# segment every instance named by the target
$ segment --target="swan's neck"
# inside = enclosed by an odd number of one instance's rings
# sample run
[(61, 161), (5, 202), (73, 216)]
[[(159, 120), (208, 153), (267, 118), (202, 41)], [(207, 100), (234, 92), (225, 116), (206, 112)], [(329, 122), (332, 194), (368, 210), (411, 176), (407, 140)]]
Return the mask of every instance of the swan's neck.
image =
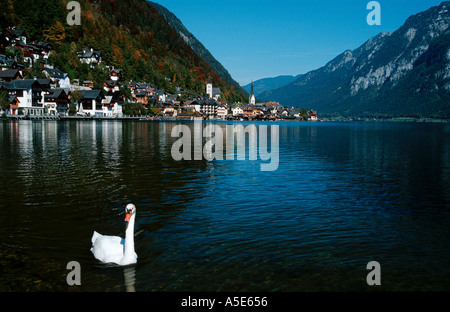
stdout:
[(125, 244), (124, 259), (128, 258), (129, 257), (133, 257), (135, 253), (134, 244), (134, 230), (135, 218), (135, 214), (133, 214), (130, 219), (126, 229), (125, 236)]

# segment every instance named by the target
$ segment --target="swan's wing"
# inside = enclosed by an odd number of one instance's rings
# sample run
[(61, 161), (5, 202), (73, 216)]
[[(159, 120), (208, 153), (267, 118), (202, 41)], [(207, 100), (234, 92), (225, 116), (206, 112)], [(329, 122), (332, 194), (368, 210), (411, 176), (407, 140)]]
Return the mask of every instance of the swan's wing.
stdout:
[(123, 239), (119, 237), (115, 236), (104, 236), (99, 234), (94, 241), (93, 245), (91, 249), (92, 252), (97, 259), (105, 263), (119, 263), (123, 257), (124, 251), (124, 246)]
[(102, 236), (102, 235), (95, 231), (94, 231), (91, 241), (93, 245), (94, 243), (98, 238)]

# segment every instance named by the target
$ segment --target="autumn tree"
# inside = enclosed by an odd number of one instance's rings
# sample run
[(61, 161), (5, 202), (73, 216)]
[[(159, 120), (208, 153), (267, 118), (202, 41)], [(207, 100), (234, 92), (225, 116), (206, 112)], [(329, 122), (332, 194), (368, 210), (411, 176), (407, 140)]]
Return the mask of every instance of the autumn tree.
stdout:
[(43, 31), (44, 40), (48, 42), (52, 42), (57, 45), (61, 45), (63, 44), (66, 37), (65, 31), (64, 27), (60, 21), (56, 21), (54, 25)]

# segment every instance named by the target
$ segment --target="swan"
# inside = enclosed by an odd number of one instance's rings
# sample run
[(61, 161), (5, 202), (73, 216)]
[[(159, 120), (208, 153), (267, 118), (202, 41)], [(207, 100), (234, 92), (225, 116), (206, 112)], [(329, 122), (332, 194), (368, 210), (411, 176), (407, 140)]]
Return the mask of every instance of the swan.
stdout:
[(117, 236), (108, 236), (102, 235), (94, 231), (92, 238), (92, 246), (91, 251), (96, 259), (97, 259), (104, 263), (113, 263), (123, 266), (137, 263), (137, 255), (134, 248), (134, 228), (136, 213), (136, 207), (132, 204), (128, 204), (125, 209), (125, 220), (127, 223), (125, 234), (125, 240)]

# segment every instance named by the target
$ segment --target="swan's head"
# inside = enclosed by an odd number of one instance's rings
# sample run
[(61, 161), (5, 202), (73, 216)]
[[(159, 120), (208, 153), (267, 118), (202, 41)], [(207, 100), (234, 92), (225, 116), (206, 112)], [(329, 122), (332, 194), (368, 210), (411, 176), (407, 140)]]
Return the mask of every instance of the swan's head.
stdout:
[(125, 209), (126, 216), (125, 217), (125, 221), (128, 222), (130, 221), (131, 216), (135, 214), (136, 212), (136, 208), (134, 204), (128, 204)]

